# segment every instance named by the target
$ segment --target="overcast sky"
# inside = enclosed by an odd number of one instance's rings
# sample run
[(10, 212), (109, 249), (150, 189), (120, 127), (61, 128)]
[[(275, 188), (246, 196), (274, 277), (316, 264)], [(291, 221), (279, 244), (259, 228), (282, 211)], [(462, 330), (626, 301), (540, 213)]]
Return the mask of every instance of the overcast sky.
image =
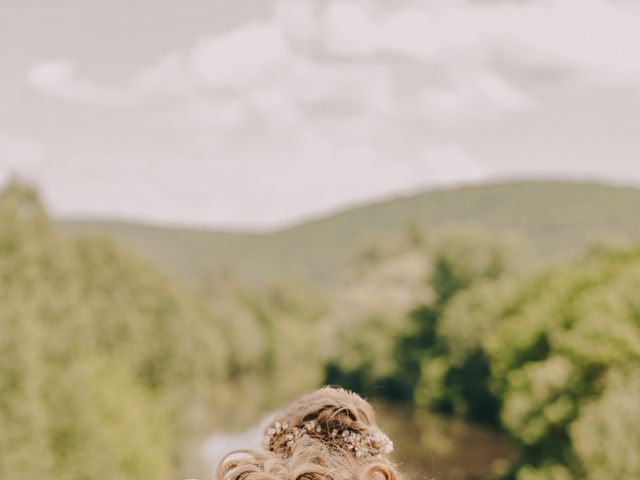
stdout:
[(608, 0), (393, 0), (170, 0), (0, 0), (0, 182), (14, 174), (36, 182), (54, 215), (139, 219), (154, 222), (249, 228), (271, 228), (347, 205), (418, 189), (516, 177), (585, 178), (640, 185), (640, 2)]

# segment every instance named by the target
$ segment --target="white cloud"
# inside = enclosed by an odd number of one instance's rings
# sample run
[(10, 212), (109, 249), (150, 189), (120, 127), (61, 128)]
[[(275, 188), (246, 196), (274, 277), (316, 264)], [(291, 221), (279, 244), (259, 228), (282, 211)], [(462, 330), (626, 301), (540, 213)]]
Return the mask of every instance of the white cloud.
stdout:
[(128, 104), (130, 100), (127, 92), (121, 90), (95, 84), (80, 79), (77, 75), (77, 69), (74, 63), (68, 60), (44, 60), (33, 65), (28, 69), (26, 77), (29, 84), (34, 88), (52, 96), (66, 99), (74, 102), (104, 106), (120, 106)]
[(273, 18), (275, 22), (279, 27), (294, 43), (303, 48), (309, 48), (316, 42), (319, 34), (319, 24), (318, 20), (319, 10), (315, 2), (306, 0), (278, 0), (275, 5), (273, 14)]
[(322, 21), (323, 25), (324, 42), (327, 49), (334, 54), (348, 56), (365, 56), (375, 54), (378, 48), (378, 38), (377, 29), (366, 8), (361, 5), (351, 1), (340, 1), (331, 2), (324, 12)]
[(307, 129), (291, 141), (268, 139), (240, 143), (231, 148), (219, 145), (205, 157), (189, 156), (179, 163), (169, 155), (133, 153), (107, 154), (97, 155), (91, 152), (80, 152), (44, 169), (32, 169), (28, 173), (40, 184), (54, 214), (68, 216), (95, 216), (145, 219), (149, 221), (252, 228), (271, 228), (311, 215), (378, 197), (407, 193), (429, 185), (448, 185), (482, 178), (484, 173), (466, 153), (454, 146), (435, 147), (418, 152), (418, 156), (399, 160), (386, 155), (375, 145), (355, 139), (338, 139), (335, 131)]
[(50, 60), (43, 61), (32, 66), (27, 73), (27, 80), (35, 86), (44, 89), (59, 88), (66, 85), (73, 80), (75, 73), (75, 66), (69, 60)]
[(426, 13), (415, 9), (405, 9), (393, 14), (385, 21), (380, 30), (381, 44), (386, 51), (401, 55), (406, 55), (421, 60), (433, 60), (437, 53), (437, 45), (433, 40), (433, 36), (430, 28), (433, 24)]
[(249, 108), (259, 115), (260, 119), (267, 128), (284, 129), (291, 131), (302, 119), (299, 111), (293, 103), (292, 99), (289, 93), (279, 86), (265, 87), (267, 88), (256, 89), (249, 93), (246, 102)]
[(179, 109), (170, 110), (164, 117), (165, 122), (185, 132), (190, 132), (196, 137), (210, 138), (239, 129), (246, 123), (248, 113), (244, 105), (236, 99), (219, 97), (215, 99), (204, 97), (194, 97)]
[[(366, 0), (279, 0), (271, 17), (202, 37), (180, 51), (172, 51), (134, 75), (129, 83), (118, 87), (88, 82), (72, 61), (46, 60), (30, 67), (27, 82), (41, 92), (70, 101), (108, 107), (138, 107), (117, 117), (132, 131), (122, 152), (89, 151), (88, 139), (79, 155), (42, 170), (29, 167), (43, 182), (58, 213), (130, 215), (166, 221), (269, 226), (340, 205), (433, 185), (446, 185), (483, 179), (489, 172), (456, 143), (465, 138), (472, 152), (487, 162), (493, 156), (484, 139), (468, 139), (477, 122), (490, 122), (515, 111), (535, 116), (534, 109), (545, 100), (550, 100), (538, 113), (553, 110), (568, 84), (544, 91), (530, 73), (550, 70), (586, 84), (640, 86), (640, 8), (631, 2), (596, 0), (532, 0), (525, 2), (418, 1), (386, 2)], [(0, 158), (39, 159), (38, 147), (0, 138)], [(544, 151), (549, 171), (561, 171), (550, 151), (533, 148), (530, 159)], [(141, 117), (150, 121), (139, 137), (136, 123)], [(138, 180), (122, 179), (133, 170)]]
[(199, 39), (186, 56), (176, 52), (169, 52), (157, 62), (143, 69), (133, 77), (129, 84), (118, 88), (93, 83), (80, 78), (75, 64), (68, 60), (45, 60), (35, 63), (27, 70), (26, 78), (29, 85), (46, 94), (80, 103), (103, 106), (120, 107), (135, 105), (145, 101), (156, 101), (163, 97), (189, 97), (200, 96), (205, 89), (218, 90), (227, 94), (232, 91), (240, 94), (261, 84), (276, 81), (283, 72), (287, 72), (292, 59), (292, 54), (289, 42), (274, 22), (255, 21), (226, 33), (207, 36)]
[(385, 53), (407, 57), (413, 60), (439, 64), (445, 67), (449, 64), (463, 63), (467, 65), (480, 62), (484, 60), (483, 44), (478, 41), (478, 26), (475, 21), (470, 19), (470, 7), (459, 8), (452, 5), (448, 8), (439, 8), (434, 10), (413, 8), (405, 8), (389, 14), (381, 24), (379, 30), (381, 51)]
[(131, 87), (132, 97), (146, 97), (151, 98), (156, 97), (189, 95), (194, 90), (195, 84), (195, 80), (190, 72), (182, 55), (176, 52), (170, 52), (162, 57), (159, 62), (146, 68), (141, 71), (133, 78)]
[(397, 8), (390, 4), (380, 4), (377, 10), (368, 9), (369, 3), (338, 1), (330, 3), (326, 10), (329, 28), (324, 29), (324, 42), (334, 54), (368, 57), (377, 54), (388, 54), (411, 59), (441, 68), (475, 65), (486, 69), (497, 61), (528, 69), (556, 69), (566, 71), (578, 79), (616, 85), (640, 85), (640, 6), (637, 2), (604, 0), (538, 0), (526, 2), (498, 2), (490, 3), (453, 1), (415, 3), (411, 6)]
[(534, 107), (535, 101), (496, 72), (485, 70), (480, 70), (457, 75), (449, 85), (442, 87), (427, 86), (420, 94), (420, 101), (428, 118), (434, 123), (446, 126), (476, 120), (487, 120), (509, 112), (522, 112)]
[(505, 55), (509, 62), (531, 68), (556, 68), (570, 71), (577, 79), (608, 83), (640, 83), (640, 9), (638, 3), (604, 0), (562, 0), (533, 3), (519, 8), (504, 7), (495, 11), (496, 15), (490, 19), (485, 16), (491, 31), (483, 33), (493, 43), (492, 47), (496, 55)]
[(540, 0), (523, 3), (453, 3), (448, 7), (401, 10), (390, 14), (381, 26), (381, 50), (403, 55), (442, 66), (467, 64), (488, 65), (494, 61), (501, 61), (511, 65), (532, 69), (556, 69), (570, 72), (578, 79), (591, 81), (640, 84), (640, 5), (631, 2), (603, 0)]
[[(244, 204), (231, 206), (225, 216), (225, 223), (238, 223), (238, 210), (242, 211), (245, 222), (264, 227), (279, 225), (314, 214), (381, 197), (406, 193), (430, 186), (452, 185), (462, 182), (475, 181), (485, 177), (486, 173), (469, 155), (458, 147), (448, 146), (436, 146), (419, 151), (414, 157), (399, 158), (388, 155), (375, 144), (364, 141), (340, 139), (330, 132), (315, 129), (302, 132), (293, 142), (287, 142), (268, 149), (262, 149), (259, 162), (251, 161), (252, 152), (244, 151), (234, 161), (235, 168), (233, 174), (243, 178), (242, 184), (234, 187), (235, 191), (220, 190), (216, 193), (222, 198), (233, 196), (245, 199)], [(248, 170), (252, 173), (247, 179)]]
[(291, 54), (290, 46), (280, 29), (270, 22), (260, 22), (256, 21), (223, 35), (216, 35), (203, 38), (196, 44), (190, 58), (190, 63), (193, 70), (209, 88), (219, 89), (240, 90), (268, 80), (278, 75), (279, 71), (288, 64)]
[(354, 62), (348, 63), (324, 63), (303, 59), (298, 59), (293, 66), (287, 89), (300, 104), (308, 106), (324, 106), (340, 110), (382, 112), (392, 108), (393, 104), (394, 86), (391, 70), (383, 64)]
[[(460, 1), (415, 3), (408, 7), (353, 0), (337, 0), (325, 3), (309, 0), (281, 0), (275, 4), (273, 18), (249, 23), (226, 32), (201, 38), (186, 56), (173, 52), (137, 75), (127, 88), (117, 88), (95, 84), (78, 77), (76, 65), (66, 60), (46, 60), (33, 65), (27, 73), (27, 81), (40, 91), (74, 101), (107, 106), (121, 106), (166, 95), (188, 95), (202, 87), (242, 93), (258, 84), (271, 83), (292, 84), (291, 72), (299, 64), (313, 62), (327, 66), (318, 82), (328, 84), (327, 78), (333, 74), (342, 75), (341, 69), (333, 68), (330, 61), (320, 62), (313, 47), (323, 45), (344, 64), (374, 59), (379, 66), (383, 60), (379, 55), (390, 55), (423, 63), (442, 72), (461, 71), (463, 75), (475, 68), (483, 72), (500, 65), (536, 70), (554, 69), (567, 72), (575, 78), (613, 85), (640, 86), (640, 6), (632, 2), (604, 0), (542, 0), (526, 2), (473, 3)], [(305, 85), (294, 86), (294, 90), (305, 90)]]
[[(380, 63), (352, 61), (348, 62), (328, 62), (313, 59), (291, 51), (286, 54), (269, 56), (274, 62), (253, 61), (250, 57), (229, 60), (252, 66), (238, 66), (242, 71), (249, 72), (242, 82), (232, 67), (222, 65), (223, 61), (214, 60), (219, 54), (198, 58), (203, 64), (197, 69), (190, 68), (188, 63), (172, 55), (138, 76), (136, 84), (138, 92), (150, 96), (175, 95), (180, 99), (178, 104), (172, 103), (166, 117), (170, 122), (188, 126), (198, 135), (205, 133), (210, 136), (249, 127), (258, 122), (266, 129), (303, 128), (308, 119), (323, 112), (333, 114), (367, 112), (373, 115), (389, 112), (394, 106), (394, 82), (391, 70), (388, 66)], [(226, 35), (236, 36), (238, 31), (218, 37), (212, 37), (207, 41), (216, 46), (210, 50), (201, 40), (195, 51), (202, 48), (210, 53), (223, 51), (218, 45), (236, 44), (236, 40), (229, 40)], [(205, 65), (216, 65), (216, 71), (221, 74), (215, 78), (201, 74)], [(269, 51), (285, 51), (278, 47)], [(243, 28), (243, 36), (249, 31)]]

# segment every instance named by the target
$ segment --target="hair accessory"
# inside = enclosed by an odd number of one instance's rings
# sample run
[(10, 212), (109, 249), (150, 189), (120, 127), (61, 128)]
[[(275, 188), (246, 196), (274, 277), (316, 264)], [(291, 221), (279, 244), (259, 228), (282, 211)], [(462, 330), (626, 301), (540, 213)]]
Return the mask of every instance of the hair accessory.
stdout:
[(370, 457), (378, 457), (384, 454), (390, 454), (393, 450), (393, 442), (382, 432), (378, 430), (372, 433), (366, 432), (361, 432), (351, 429), (331, 429), (325, 428), (312, 419), (299, 427), (290, 427), (289, 423), (273, 422), (265, 432), (263, 443), (264, 448), (270, 451), (282, 450), (290, 451), (297, 440), (306, 437), (316, 438), (326, 443), (352, 452), (357, 458)]

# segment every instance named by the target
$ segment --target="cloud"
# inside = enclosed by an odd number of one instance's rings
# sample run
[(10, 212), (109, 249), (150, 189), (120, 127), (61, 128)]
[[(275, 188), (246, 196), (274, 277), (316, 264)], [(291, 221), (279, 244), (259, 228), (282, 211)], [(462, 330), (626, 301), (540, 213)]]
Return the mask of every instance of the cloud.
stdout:
[(190, 65), (194, 72), (210, 89), (240, 90), (267, 81), (277, 75), (282, 68), (286, 66), (291, 56), (290, 45), (279, 28), (273, 22), (255, 21), (222, 35), (216, 35), (202, 38), (197, 42), (190, 56)]
[(366, 8), (359, 4), (347, 1), (332, 1), (326, 9), (322, 18), (324, 42), (327, 49), (334, 54), (348, 56), (366, 56), (374, 54), (378, 49), (378, 37), (377, 28)]
[(430, 86), (424, 88), (420, 95), (420, 102), (426, 115), (433, 123), (446, 126), (477, 120), (488, 120), (510, 112), (522, 112), (535, 107), (535, 101), (496, 72), (488, 70), (479, 70), (457, 75), (450, 84), (442, 87)]
[(277, 24), (279, 29), (298, 47), (304, 49), (310, 48), (314, 42), (316, 42), (320, 33), (320, 28), (318, 20), (319, 10), (318, 6), (316, 2), (305, 0), (278, 0), (275, 4), (273, 12), (273, 21)]
[[(202, 121), (202, 127), (213, 135), (226, 133), (231, 128), (243, 128), (245, 122), (260, 121), (265, 126), (287, 126), (302, 119), (303, 112), (318, 114), (322, 112), (344, 113), (367, 112), (373, 115), (401, 115), (400, 96), (419, 98), (428, 111), (443, 118), (442, 124), (452, 125), (458, 120), (465, 121), (464, 113), (474, 111), (473, 119), (488, 119), (521, 107), (526, 96), (505, 78), (489, 74), (490, 67), (468, 61), (470, 50), (478, 51), (481, 45), (474, 15), (467, 10), (461, 21), (460, 6), (427, 10), (409, 9), (378, 11), (368, 4), (342, 0), (329, 2), (322, 9), (317, 2), (283, 0), (276, 5), (272, 18), (248, 23), (225, 32), (202, 37), (186, 53), (170, 52), (157, 62), (140, 71), (125, 88), (108, 88), (79, 79), (75, 65), (68, 61), (45, 61), (32, 66), (27, 75), (31, 85), (51, 95), (94, 105), (127, 107), (145, 102), (165, 102), (177, 120), (193, 114), (192, 124)], [(445, 87), (425, 85), (425, 92), (406, 90), (398, 94), (396, 84), (401, 72), (381, 53), (407, 56), (421, 62), (437, 64), (444, 59), (443, 71), (451, 73), (462, 69), (450, 66), (456, 63), (466, 65), (461, 75), (478, 70), (469, 80), (449, 82)], [(318, 55), (320, 46), (339, 59)], [(465, 17), (470, 24), (457, 29)], [(296, 21), (302, 22), (305, 31), (296, 28)], [(321, 36), (320, 44), (312, 45)]]
[[(423, 20), (416, 22), (415, 35), (422, 31), (421, 44), (433, 50), (431, 57), (443, 63), (459, 63), (463, 61), (487, 64), (497, 62), (531, 71), (551, 69), (566, 73), (576, 80), (595, 82), (605, 85), (640, 84), (640, 6), (632, 2), (603, 0), (539, 0), (523, 3), (466, 4), (415, 15)], [(412, 55), (411, 45), (406, 43), (404, 52)], [(392, 46), (387, 36), (386, 48)], [(400, 36), (401, 27), (395, 31)], [(393, 16), (388, 23), (393, 24)]]
[[(196, 97), (191, 99), (179, 109), (175, 109), (165, 114), (162, 119), (164, 123), (197, 137), (208, 138), (225, 134), (241, 128), (247, 121), (248, 112), (244, 105), (235, 99), (231, 98), (219, 98), (213, 99), (206, 97)], [(160, 120), (155, 116), (156, 121)]]
[(605, 85), (640, 85), (640, 6), (637, 2), (604, 0), (540, 0), (525, 2), (424, 2), (402, 7), (379, 3), (377, 9), (368, 8), (369, 3), (338, 0), (327, 4), (325, 15), (329, 27), (323, 30), (324, 38), (323, 42), (329, 53), (339, 56), (362, 56), (389, 55), (424, 63), (443, 69), (475, 66), (489, 69), (497, 63), (530, 71), (551, 69), (567, 73), (575, 80), (595, 82)]
[(128, 92), (117, 89), (88, 82), (78, 78), (77, 69), (74, 63), (68, 60), (45, 60), (36, 63), (29, 68), (26, 75), (27, 83), (37, 90), (52, 96), (80, 103), (109, 107), (127, 105), (130, 100)]
[(163, 97), (199, 95), (202, 89), (220, 90), (226, 93), (235, 91), (240, 92), (276, 78), (281, 70), (286, 70), (291, 56), (290, 46), (283, 34), (273, 22), (255, 21), (223, 34), (205, 36), (196, 42), (187, 56), (174, 52), (169, 52), (156, 63), (144, 68), (126, 85), (118, 88), (101, 85), (80, 78), (76, 64), (68, 60), (43, 60), (32, 65), (26, 72), (27, 84), (46, 94), (79, 103), (112, 107), (130, 106)]
[(326, 63), (304, 59), (298, 59), (293, 66), (288, 82), (287, 89), (299, 104), (309, 107), (324, 107), (340, 111), (383, 112), (393, 107), (394, 83), (392, 73), (389, 67), (379, 63), (352, 62), (348, 63)]
[[(259, 127), (271, 131), (302, 128), (314, 117), (320, 115), (349, 115), (365, 113), (376, 115), (391, 111), (394, 107), (394, 80), (390, 67), (381, 63), (356, 61), (344, 62), (323, 61), (282, 46), (284, 36), (263, 22), (222, 34), (201, 39), (188, 56), (169, 55), (137, 76), (135, 83), (138, 97), (144, 93), (147, 97), (174, 97), (178, 102), (171, 102), (165, 119), (175, 125), (182, 125), (191, 130), (200, 138), (227, 134), (231, 131)], [(237, 55), (243, 48), (247, 48), (247, 55)]]
[(405, 194), (427, 186), (449, 185), (483, 178), (485, 173), (467, 153), (455, 146), (434, 146), (417, 152), (414, 158), (394, 158), (364, 139), (339, 137), (338, 130), (306, 129), (291, 141), (269, 137), (230, 145), (216, 145), (205, 156), (189, 155), (179, 162), (169, 154), (80, 152), (43, 168), (20, 170), (38, 182), (55, 215), (78, 217), (116, 217), (183, 224), (267, 229), (283, 225), (302, 218), (378, 197)]
[(434, 24), (426, 13), (415, 9), (404, 9), (392, 14), (381, 26), (379, 34), (381, 38), (380, 44), (383, 50), (392, 54), (403, 55), (421, 61), (427, 61), (434, 60), (438, 52), (438, 46), (434, 40), (436, 36), (430, 31)]
[(576, 80), (585, 80), (605, 85), (640, 84), (640, 8), (637, 3), (622, 1), (600, 0), (562, 0), (555, 2), (548, 1), (531, 3), (518, 9), (512, 6), (496, 9), (496, 16), (489, 21), (488, 31), (484, 32), (485, 43), (493, 43), (492, 48), (494, 55), (516, 65), (531, 69), (552, 68), (568, 72)]
[[(376, 198), (404, 194), (430, 186), (454, 185), (463, 182), (475, 181), (485, 178), (486, 173), (473, 158), (460, 148), (453, 146), (434, 146), (417, 151), (415, 155), (402, 158), (390, 156), (376, 144), (352, 138), (340, 138), (333, 132), (316, 129), (305, 131), (293, 141), (262, 149), (259, 163), (250, 160), (254, 150), (236, 151), (233, 174), (243, 178), (242, 184), (236, 186), (234, 197), (244, 199), (245, 204), (231, 206), (225, 216), (226, 223), (238, 222), (240, 210), (245, 222), (267, 228), (323, 212)], [(231, 193), (221, 189), (218, 193), (222, 198), (230, 198)], [(247, 164), (252, 174), (246, 179)]]
[[(225, 32), (201, 37), (186, 54), (170, 52), (158, 62), (142, 70), (128, 86), (114, 88), (80, 78), (75, 64), (67, 60), (46, 60), (32, 65), (27, 74), (29, 84), (44, 93), (81, 103), (106, 106), (124, 106), (171, 96), (200, 95), (203, 89), (245, 94), (247, 89), (277, 83), (298, 92), (314, 90), (293, 82), (300, 78), (327, 86), (331, 75), (336, 75), (335, 84), (342, 82), (344, 70), (334, 65), (352, 65), (352, 72), (367, 62), (386, 66), (398, 76), (398, 61), (413, 61), (447, 74), (494, 71), (506, 80), (505, 71), (510, 73), (554, 70), (565, 74), (569, 79), (593, 82), (603, 85), (640, 87), (640, 6), (628, 1), (594, 0), (540, 0), (525, 2), (430, 2), (397, 4), (341, 0), (322, 2), (311, 0), (281, 0), (275, 4), (272, 18), (255, 20)], [(310, 79), (311, 63), (315, 78)], [(457, 88), (454, 82), (447, 89)]]
[[(625, 95), (592, 86), (640, 88), (640, 5), (630, 0), (544, 0), (510, 1), (432, 0), (385, 2), (374, 0), (277, 0), (272, 15), (193, 39), (191, 44), (175, 47), (143, 66), (127, 82), (116, 85), (95, 82), (72, 60), (44, 59), (27, 70), (27, 83), (41, 93), (73, 103), (120, 110), (103, 116), (101, 109), (72, 117), (89, 120), (70, 135), (61, 135), (54, 145), (65, 153), (54, 161), (39, 161), (52, 155), (33, 142), (0, 135), (0, 169), (29, 171), (42, 181), (56, 212), (132, 216), (165, 221), (270, 226), (348, 203), (434, 185), (446, 185), (483, 179), (494, 172), (482, 165), (492, 162), (504, 171), (522, 172), (537, 168), (560, 173), (559, 159), (583, 144), (572, 171), (584, 168), (582, 153), (601, 141), (597, 134), (606, 129), (609, 119), (620, 120), (619, 136), (628, 143), (615, 151), (633, 163), (635, 114)], [(609, 108), (595, 128), (584, 128), (583, 118), (599, 116), (599, 105)], [(515, 113), (519, 122), (502, 122), (498, 132), (489, 123)], [(504, 132), (522, 140), (505, 147)], [(540, 131), (553, 136), (540, 147)], [(589, 88), (568, 90), (578, 81)], [(595, 164), (607, 148), (589, 158)], [(120, 136), (116, 142), (94, 140)], [(574, 115), (553, 120), (564, 111)], [(457, 145), (465, 141), (469, 151)]]
[(143, 69), (133, 78), (129, 96), (132, 100), (135, 98), (155, 98), (189, 96), (194, 89), (196, 81), (191, 73), (183, 56), (177, 52), (170, 52), (165, 55), (156, 63)]
[(404, 57), (418, 61), (436, 63), (445, 66), (450, 63), (459, 63), (462, 55), (466, 64), (482, 60), (484, 46), (478, 39), (478, 26), (474, 20), (470, 20), (470, 10), (475, 7), (455, 7), (453, 2), (449, 8), (440, 8), (435, 10), (412, 8), (403, 8), (386, 16), (379, 28), (380, 48), (383, 53)]

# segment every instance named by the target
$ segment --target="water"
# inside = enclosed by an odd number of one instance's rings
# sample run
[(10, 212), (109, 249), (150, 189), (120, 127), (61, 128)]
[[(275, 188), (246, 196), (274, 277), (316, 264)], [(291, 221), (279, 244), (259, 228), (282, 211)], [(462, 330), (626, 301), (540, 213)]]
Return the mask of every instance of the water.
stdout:
[[(489, 478), (515, 458), (516, 451), (505, 436), (486, 427), (423, 412), (416, 412), (405, 406), (376, 404), (379, 425), (393, 439), (395, 446), (394, 459), (411, 480), (423, 479), (450, 480), (476, 480)], [(209, 464), (212, 472), (221, 457), (231, 450), (241, 448), (257, 448), (260, 444), (263, 428), (268, 422), (271, 415), (265, 415), (250, 428), (239, 432), (216, 432), (207, 439), (203, 446), (203, 453)]]
[(394, 459), (411, 479), (460, 480), (475, 480), (491, 478), (494, 474), (506, 468), (515, 457), (517, 452), (506, 436), (485, 426), (477, 425), (462, 420), (449, 418), (425, 412), (416, 412), (404, 406), (376, 405), (379, 425), (393, 439), (395, 446)]

